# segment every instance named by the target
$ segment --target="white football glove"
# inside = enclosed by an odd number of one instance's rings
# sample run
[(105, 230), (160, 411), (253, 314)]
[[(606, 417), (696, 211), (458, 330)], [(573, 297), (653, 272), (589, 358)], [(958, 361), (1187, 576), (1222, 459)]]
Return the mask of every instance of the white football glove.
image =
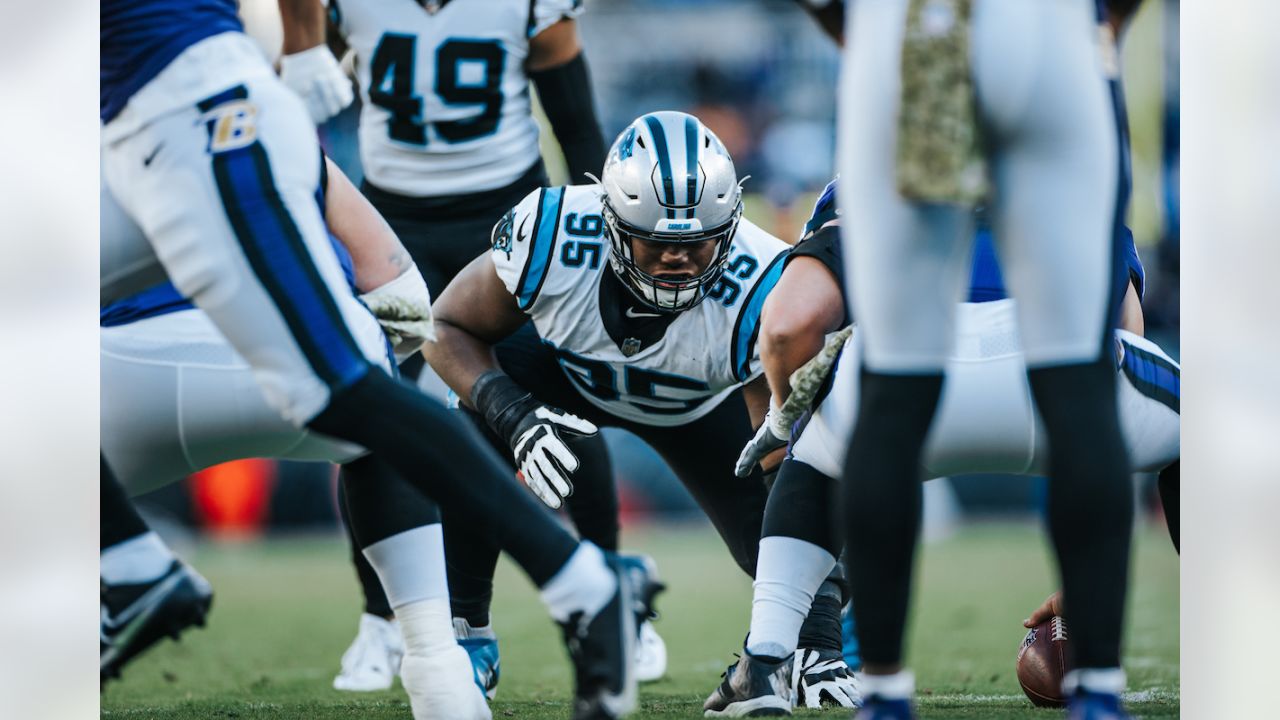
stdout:
[(354, 96), (351, 80), (342, 70), (337, 60), (326, 46), (319, 45), (300, 52), (282, 56), (280, 62), (280, 75), (283, 82), (303, 99), (314, 122), (318, 125), (337, 114), (353, 102)]
[(786, 446), (791, 436), (791, 425), (786, 421), (771, 395), (769, 410), (755, 435), (742, 450), (735, 467), (735, 474), (739, 477), (747, 477), (755, 465), (763, 458), (778, 449)]
[(593, 423), (574, 415), (545, 406), (538, 406), (521, 424), (522, 428), (513, 446), (516, 464), (525, 482), (538, 498), (552, 509), (558, 509), (573, 491), (570, 475), (578, 469), (580, 462), (567, 445), (562, 436), (592, 436), (599, 431)]
[(377, 319), (389, 339), (398, 362), (402, 362), (420, 349), (424, 343), (436, 340), (429, 291), (418, 268), (414, 265), (393, 280), (359, 297)]
[(836, 705), (846, 708), (854, 708), (862, 706), (862, 698), (857, 677), (849, 667), (839, 651), (820, 651), (812, 649), (800, 648), (795, 653), (792, 675), (793, 702), (795, 707), (820, 708), (824, 705)]

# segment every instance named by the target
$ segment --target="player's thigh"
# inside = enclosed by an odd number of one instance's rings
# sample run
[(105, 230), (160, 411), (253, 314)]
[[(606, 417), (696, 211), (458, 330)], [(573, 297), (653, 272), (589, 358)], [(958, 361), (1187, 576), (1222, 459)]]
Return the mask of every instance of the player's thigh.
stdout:
[(1035, 417), (1025, 365), (1018, 340), (1015, 301), (1009, 299), (992, 302), (962, 304), (958, 306), (955, 350), (948, 362), (941, 400), (925, 446), (924, 462), (927, 478), (974, 472), (1023, 473), (1031, 466), (1035, 437)]
[(141, 229), (128, 215), (111, 194), (103, 177), (100, 189), (100, 304), (106, 305), (163, 282), (167, 279), (164, 269)]
[(852, 34), (845, 51), (840, 91), (838, 157), (846, 282), (852, 313), (864, 331), (865, 362), (871, 369), (883, 371), (941, 371), (949, 345), (953, 309), (963, 290), (971, 255), (971, 217), (967, 209), (958, 206), (924, 205), (905, 201), (897, 192), (896, 173), (897, 122), (901, 83), (899, 73), (907, 0), (853, 4)]
[(196, 469), (187, 458), (183, 449), (177, 399), (179, 383), (177, 366), (169, 362), (160, 363), (140, 361), (127, 339), (117, 330), (103, 329), (100, 358), (100, 441), (102, 453), (122, 484), (131, 495), (148, 491), (177, 480)]
[(1011, 295), (1018, 300), (1023, 344), (1029, 367), (1097, 359), (1108, 334), (1116, 252), (1117, 224), (1121, 222), (1125, 192), (1117, 109), (1100, 50), (1093, 3), (1088, 0), (1030, 3), (1013, 0), (996, 0), (976, 4), (973, 39), (979, 108), (987, 126), (996, 194), (992, 215), (997, 247)]
[[(175, 286), (204, 310), (251, 367), (270, 404), (294, 424), (303, 424), (326, 406), (330, 390), (352, 383), (369, 370), (368, 357), (383, 363), (386, 348), (375, 319), (356, 299), (347, 284), (327, 234), (317, 201), (320, 155), (307, 114), (297, 99), (273, 78), (252, 81), (198, 106), (166, 115), (106, 149), (104, 159), (112, 192), (146, 233)], [(152, 152), (150, 165), (142, 162), (143, 156)]]
[(1134, 471), (1141, 472), (1160, 470), (1180, 457), (1180, 366), (1154, 343), (1147, 339), (1125, 331), (1118, 331), (1117, 335), (1123, 344), (1124, 355), (1120, 377), (1117, 382), (1119, 415)]
[(165, 315), (101, 331), (102, 389), (101, 406), (103, 450), (130, 492), (141, 492), (218, 463), (252, 457), (343, 462), (363, 454), (363, 448), (293, 427), (268, 405), (247, 364), (230, 346), (208, 319), (196, 310)]

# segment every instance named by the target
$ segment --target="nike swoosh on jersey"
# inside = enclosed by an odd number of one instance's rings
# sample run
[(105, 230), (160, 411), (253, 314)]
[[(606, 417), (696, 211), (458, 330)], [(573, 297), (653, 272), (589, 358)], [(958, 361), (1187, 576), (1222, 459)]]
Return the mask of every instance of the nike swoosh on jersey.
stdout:
[(633, 307), (627, 307), (625, 311), (626, 316), (630, 318), (652, 318), (661, 317), (661, 314), (657, 313), (644, 313), (636, 312)]

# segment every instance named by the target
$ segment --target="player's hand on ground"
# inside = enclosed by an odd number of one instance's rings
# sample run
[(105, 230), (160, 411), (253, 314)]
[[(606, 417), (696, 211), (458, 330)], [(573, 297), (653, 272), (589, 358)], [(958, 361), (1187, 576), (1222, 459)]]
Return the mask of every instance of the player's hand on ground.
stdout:
[(599, 431), (593, 423), (558, 409), (539, 404), (520, 424), (513, 447), (516, 464), (526, 484), (549, 507), (557, 509), (572, 492), (571, 474), (577, 470), (580, 463), (565, 441), (566, 437), (585, 437), (594, 435)]
[(753, 437), (742, 450), (735, 466), (735, 475), (746, 478), (760, 461), (771, 453), (786, 446), (790, 438), (790, 428), (778, 420), (780, 413), (770, 400), (770, 409)]
[(285, 55), (280, 59), (280, 70), (281, 80), (303, 99), (314, 122), (320, 124), (337, 114), (353, 102), (354, 96), (351, 82), (328, 47), (319, 45), (297, 53)]
[(1061, 591), (1056, 591), (1047, 598), (1042, 605), (1033, 612), (1030, 617), (1022, 621), (1025, 628), (1032, 628), (1050, 619), (1054, 616), (1059, 616), (1063, 615), (1062, 601)]
[(430, 295), (422, 275), (415, 264), (395, 279), (359, 297), (377, 319), (390, 342), (397, 360), (402, 362), (428, 342), (435, 340), (435, 335)]

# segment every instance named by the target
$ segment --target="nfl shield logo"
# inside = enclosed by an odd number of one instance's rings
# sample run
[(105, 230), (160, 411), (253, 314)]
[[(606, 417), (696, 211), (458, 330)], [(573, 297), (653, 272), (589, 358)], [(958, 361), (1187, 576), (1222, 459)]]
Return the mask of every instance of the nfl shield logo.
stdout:
[(445, 0), (422, 0), (422, 4), (425, 10), (430, 14), (435, 14), (442, 6)]
[(625, 357), (630, 357), (636, 354), (641, 348), (641, 340), (634, 338), (626, 338), (623, 343), (621, 349)]

